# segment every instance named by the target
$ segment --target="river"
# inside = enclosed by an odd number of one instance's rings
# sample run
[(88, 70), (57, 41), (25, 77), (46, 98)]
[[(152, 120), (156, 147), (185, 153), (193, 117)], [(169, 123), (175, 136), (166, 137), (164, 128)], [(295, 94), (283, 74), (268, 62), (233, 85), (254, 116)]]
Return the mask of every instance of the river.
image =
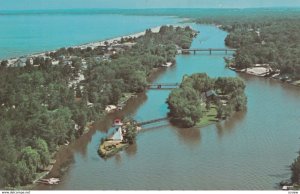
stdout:
[[(74, 143), (59, 152), (57, 163), (51, 176), (61, 176), (62, 182), (55, 186), (42, 186), (37, 189), (82, 190), (137, 190), (141, 189), (194, 190), (231, 190), (268, 190), (277, 189), (275, 184), (290, 177), (289, 165), (296, 158), (299, 147), (299, 141), (300, 90), (295, 87), (283, 84), (277, 81), (238, 74), (224, 67), (224, 52), (210, 54), (206, 53), (201, 53), (194, 55), (178, 55), (176, 59), (177, 64), (170, 68), (157, 74), (153, 81), (158, 82), (180, 82), (183, 75), (201, 72), (206, 72), (210, 77), (227, 76), (239, 76), (245, 80), (248, 99), (248, 107), (247, 111), (235, 114), (228, 120), (202, 128), (183, 129), (172, 126), (167, 122), (146, 127), (150, 130), (139, 134), (135, 145), (111, 158), (106, 160), (99, 157), (97, 151), (101, 138), (113, 130), (110, 126), (114, 118), (130, 115), (139, 121), (165, 117), (168, 111), (165, 101), (170, 91), (166, 90), (150, 90), (130, 101), (128, 105), (122, 112), (108, 116), (105, 120), (97, 123), (94, 129)], [(223, 48), (227, 33), (213, 26), (192, 24), (193, 28), (201, 32), (192, 44), (192, 48)], [(65, 172), (61, 174), (61, 163)]]

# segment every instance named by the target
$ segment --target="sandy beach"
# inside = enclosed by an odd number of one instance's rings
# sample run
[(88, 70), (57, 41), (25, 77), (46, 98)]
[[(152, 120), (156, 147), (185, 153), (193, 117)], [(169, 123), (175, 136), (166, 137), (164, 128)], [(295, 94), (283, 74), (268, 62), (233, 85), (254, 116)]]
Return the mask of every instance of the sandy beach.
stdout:
[[(123, 38), (137, 38), (141, 36), (145, 35), (146, 31), (141, 31), (143, 32), (139, 32), (127, 35), (117, 37), (103, 40), (98, 41), (94, 42), (87, 43), (75, 46), (70, 46), (65, 48), (78, 48), (85, 49), (88, 47), (95, 48), (99, 46), (104, 46), (106, 41), (109, 44), (113, 44), (114, 42), (119, 41)], [(56, 50), (44, 51), (46, 52), (35, 53), (23, 56), (6, 59), (8, 62), (8, 66), (13, 65), (18, 59), (23, 58), (45, 57), (46, 57), (46, 53), (53, 52), (54, 52), (59, 49), (54, 49)], [(157, 26), (157, 27), (150, 28), (152, 32), (157, 33), (159, 32), (161, 26)], [(180, 25), (177, 25), (173, 27), (176, 27)], [(167, 26), (169, 26), (168, 24)], [(4, 58), (3, 60), (5, 60)]]

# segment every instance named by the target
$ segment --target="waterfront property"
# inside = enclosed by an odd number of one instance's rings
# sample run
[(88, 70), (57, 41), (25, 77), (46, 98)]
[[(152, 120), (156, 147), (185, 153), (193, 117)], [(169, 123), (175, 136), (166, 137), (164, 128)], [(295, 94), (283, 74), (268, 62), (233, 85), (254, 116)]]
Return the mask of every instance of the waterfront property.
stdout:
[(106, 138), (103, 140), (101, 140), (101, 144), (99, 146), (98, 152), (101, 157), (106, 158), (110, 157), (114, 155), (120, 151), (128, 147), (129, 145), (134, 143), (138, 128), (135, 121), (131, 120), (127, 120), (123, 122), (116, 118), (115, 122), (116, 122), (116, 120), (119, 125), (116, 129), (116, 130), (111, 137)]

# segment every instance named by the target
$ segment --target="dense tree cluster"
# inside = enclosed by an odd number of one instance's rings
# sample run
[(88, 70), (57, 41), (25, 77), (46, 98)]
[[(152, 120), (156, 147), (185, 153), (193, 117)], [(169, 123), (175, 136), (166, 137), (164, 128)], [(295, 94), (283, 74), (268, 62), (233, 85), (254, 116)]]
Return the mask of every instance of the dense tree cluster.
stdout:
[(229, 33), (225, 40), (226, 45), (230, 47), (237, 48), (238, 50), (234, 56), (234, 65), (239, 69), (243, 69), (254, 65), (255, 64), (269, 64), (274, 69), (279, 69), (283, 77), (287, 76), (295, 80), (300, 79), (300, 60), (299, 56), (300, 52), (300, 37), (299, 33), (300, 27), (300, 17), (299, 10), (298, 11), (291, 10), (290, 12), (284, 11), (280, 11), (272, 13), (258, 14), (255, 16), (249, 13), (242, 17), (227, 16), (221, 17), (215, 17), (212, 19), (199, 19), (198, 22), (203, 23), (212, 22), (222, 26), (220, 27)]
[[(140, 92), (144, 91), (147, 85), (147, 77), (153, 68), (159, 67), (167, 62), (171, 62), (175, 63), (175, 56), (177, 52), (176, 44), (180, 47), (190, 47), (194, 33), (190, 28), (184, 28), (169, 26), (162, 26), (159, 33), (152, 33), (150, 29), (147, 30), (145, 36), (136, 39), (136, 44), (129, 50), (120, 54), (117, 54), (112, 61), (108, 62), (106, 61), (98, 63), (91, 63), (86, 72), (86, 76), (87, 78), (84, 84), (86, 89), (87, 97), (90, 102), (98, 104), (103, 107), (105, 105), (110, 104), (116, 104), (118, 100), (124, 92)], [(96, 95), (100, 93), (102, 95)]]
[(300, 181), (300, 157), (299, 155), (292, 164), (291, 166), (292, 174), (291, 179), (292, 183), (298, 183), (299, 185)]
[(228, 117), (234, 111), (238, 111), (242, 110), (246, 108), (247, 99), (244, 93), (245, 85), (241, 79), (228, 77), (224, 78), (220, 77), (216, 79), (210, 78), (205, 74), (200, 73), (198, 74), (194, 74), (190, 76), (185, 76), (179, 88), (172, 91), (169, 96), (167, 100), (168, 105), (170, 110), (169, 115), (174, 122), (181, 125), (186, 127), (190, 127), (196, 125), (196, 123), (200, 121), (205, 110), (210, 108), (210, 105), (213, 104), (217, 106), (218, 116), (220, 118)]
[[(181, 47), (190, 47), (194, 32), (189, 28), (169, 27), (163, 26), (158, 33), (153, 33), (148, 29), (146, 35), (135, 40), (137, 42), (133, 48), (118, 54), (109, 60), (99, 62), (89, 58), (92, 56), (103, 55), (102, 51), (89, 48), (82, 50), (76, 48), (60, 49), (56, 52), (48, 53), (49, 57), (57, 58), (64, 56), (77, 56), (71, 60), (71, 64), (64, 64), (52, 65), (48, 58), (37, 57), (33, 59), (33, 65), (28, 60), (25, 67), (7, 67), (7, 60), (2, 61), (0, 69), (0, 123), (0, 187), (24, 185), (33, 181), (37, 172), (49, 164), (50, 156), (57, 148), (57, 146), (63, 144), (67, 141), (71, 141), (82, 134), (87, 122), (98, 118), (104, 112), (105, 106), (112, 103), (116, 105), (123, 92), (141, 92), (145, 89), (147, 76), (152, 68), (157, 67), (168, 61), (175, 62), (176, 44)], [(79, 74), (83, 74), (86, 78), (77, 83)], [(82, 58), (87, 60), (87, 68), (82, 67)]]
[[(300, 12), (299, 8), (290, 8), (288, 9), (283, 9), (249, 10), (239, 17), (235, 15), (219, 17), (219, 16), (208, 18), (198, 19), (198, 23), (214, 23), (223, 26), (221, 27), (229, 33), (225, 41), (226, 45), (230, 47), (238, 48), (238, 50), (234, 57), (233, 63), (239, 69), (247, 68), (255, 64), (269, 64), (272, 68), (281, 70), (279, 71), (283, 79), (300, 80), (300, 33)], [(300, 154), (290, 167), (292, 172), (291, 183), (299, 185), (300, 183)]]

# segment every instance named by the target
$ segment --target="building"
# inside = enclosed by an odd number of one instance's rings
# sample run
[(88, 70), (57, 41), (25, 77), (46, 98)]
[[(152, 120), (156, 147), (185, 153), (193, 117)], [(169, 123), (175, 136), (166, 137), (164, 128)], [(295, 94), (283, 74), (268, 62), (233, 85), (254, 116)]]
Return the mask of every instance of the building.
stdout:
[(113, 105), (108, 105), (105, 109), (106, 112), (109, 113), (115, 111), (117, 108), (117, 106)]
[(214, 90), (210, 90), (206, 92), (202, 92), (201, 94), (201, 98), (205, 103), (205, 101), (215, 99), (213, 98), (218, 97), (218, 95)]
[(15, 67), (22, 67), (26, 66), (26, 60), (28, 59), (24, 58), (19, 58), (14, 64)]
[(114, 141), (123, 141), (123, 135), (121, 127), (120, 127), (118, 129), (117, 127), (117, 131), (113, 134), (114, 135), (110, 138)]

